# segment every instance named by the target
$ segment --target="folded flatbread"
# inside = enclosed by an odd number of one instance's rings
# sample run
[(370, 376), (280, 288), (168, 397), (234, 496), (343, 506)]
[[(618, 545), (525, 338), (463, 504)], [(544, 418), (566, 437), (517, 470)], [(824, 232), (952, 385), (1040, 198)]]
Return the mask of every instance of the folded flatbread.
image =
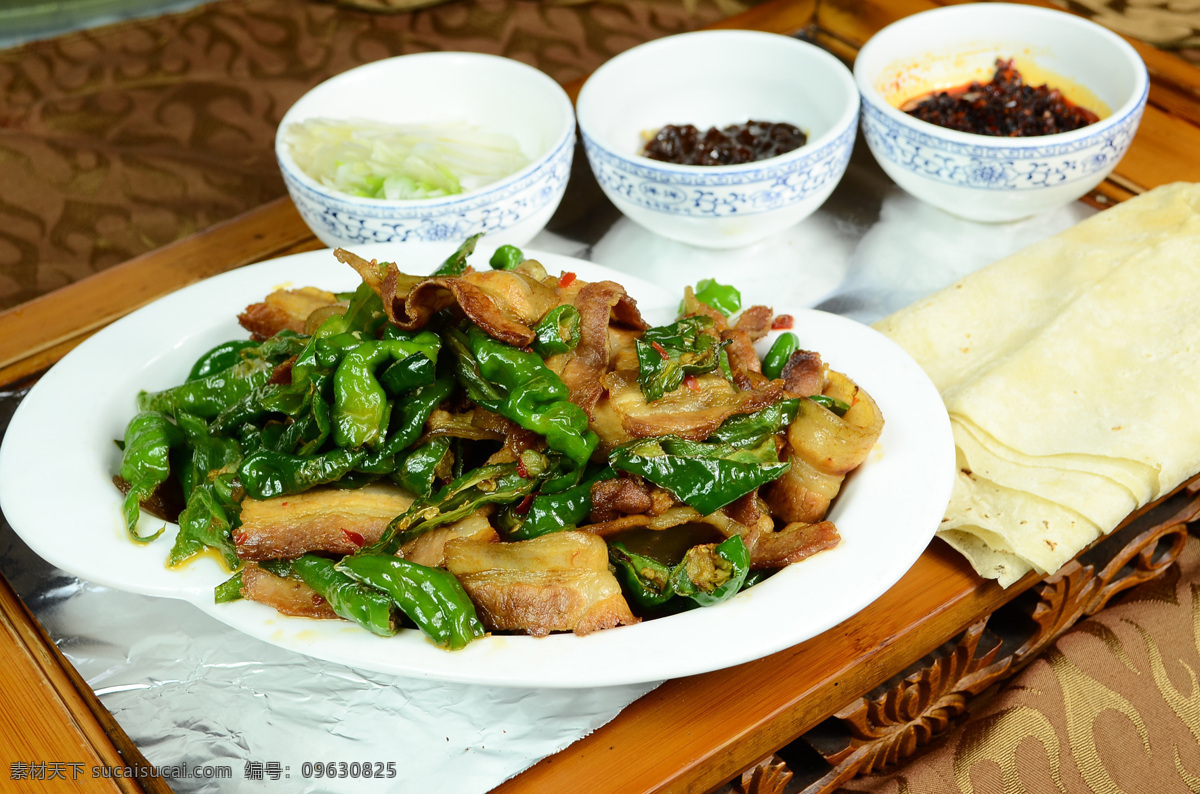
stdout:
[(1200, 186), (1180, 183), (1161, 187), (1097, 215), (1068, 230), (991, 265), (877, 323), (876, 327), (901, 345), (922, 365), (942, 394), (956, 438), (959, 473), (939, 535), (969, 558), (978, 572), (1007, 586), (1030, 570), (1051, 573), (1103, 533), (1111, 531), (1132, 510), (1167, 493), (1200, 469), (1200, 413), (1194, 406), (1200, 391)]

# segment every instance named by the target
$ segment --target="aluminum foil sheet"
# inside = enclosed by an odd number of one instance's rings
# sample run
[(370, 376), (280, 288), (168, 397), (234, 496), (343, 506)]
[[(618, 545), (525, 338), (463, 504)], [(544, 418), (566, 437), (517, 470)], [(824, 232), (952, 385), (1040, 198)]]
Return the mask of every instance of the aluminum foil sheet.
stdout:
[[(118, 592), (80, 581), (42, 562), (0, 520), (0, 569), (152, 765), (194, 768), (207, 765), (230, 767), (228, 778), (175, 777), (167, 782), (178, 792), (355, 791), (484, 792), (606, 723), (656, 684), (565, 691), (496, 688), (428, 682), (368, 672), (299, 655), (242, 635), (184, 603)], [(585, 157), (579, 151), (573, 204), (563, 206), (552, 227), (527, 246), (588, 259), (677, 290), (706, 276), (741, 287), (744, 302), (792, 308), (815, 307), (870, 322), (990, 262), (1070, 226), (1093, 212), (1079, 203), (1026, 221), (992, 226), (956, 219), (911, 198), (890, 183), (861, 144), (839, 189), (818, 213), (780, 236), (741, 251), (705, 251), (658, 238), (619, 215), (587, 180)], [(0, 423), (5, 429), (22, 391), (0, 394)], [(314, 763), (346, 762), (332, 777), (316, 777)], [(386, 774), (393, 763), (396, 777), (364, 777), (364, 762)], [(27, 759), (31, 762), (75, 759)]]

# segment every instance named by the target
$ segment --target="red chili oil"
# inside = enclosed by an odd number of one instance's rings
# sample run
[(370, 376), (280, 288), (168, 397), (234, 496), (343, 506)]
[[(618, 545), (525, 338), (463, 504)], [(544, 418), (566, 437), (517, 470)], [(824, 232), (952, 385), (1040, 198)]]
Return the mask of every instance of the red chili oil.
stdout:
[(1047, 135), (1071, 131), (1097, 122), (1100, 118), (1096, 114), (1066, 99), (1059, 90), (1050, 88), (1046, 85), (1030, 86), (1013, 66), (1013, 60), (997, 59), (994, 77), (990, 83), (982, 84), (976, 81), (958, 88), (933, 92), (905, 103), (901, 110), (917, 118), (947, 129), (977, 134), (1001, 137), (1026, 137)]
[(720, 129), (714, 127), (703, 133), (693, 125), (666, 125), (644, 146), (643, 155), (654, 160), (678, 164), (707, 166), (728, 165), (764, 160), (798, 149), (808, 141), (803, 131), (791, 124), (750, 120), (743, 124), (733, 124)]

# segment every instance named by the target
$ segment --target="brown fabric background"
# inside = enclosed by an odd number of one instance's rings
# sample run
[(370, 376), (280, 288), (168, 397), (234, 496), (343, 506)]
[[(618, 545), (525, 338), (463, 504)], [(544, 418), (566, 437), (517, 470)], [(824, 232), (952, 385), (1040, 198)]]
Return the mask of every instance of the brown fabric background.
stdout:
[(843, 787), (843, 791), (879, 794), (915, 794), (953, 792), (988, 794), (1115, 792), (1166, 794), (1200, 791), (1200, 564), (1200, 539), (1191, 537), (1177, 565), (1161, 578), (1134, 590), (1122, 600), (1069, 631), (936, 748), (889, 775), (859, 779)]
[(613, 55), (645, 40), (700, 27), (754, 3), (728, 0), (628, 0), (562, 6), (527, 0), (458, 0), (411, 13), (381, 15), (333, 5), (295, 0), (224, 0), (183, 13), (95, 29), (0, 52), (0, 311), (190, 234), (285, 194), (272, 151), (277, 122), (296, 99), (322, 80), (360, 64), (400, 54), (437, 50), (468, 50), (509, 56), (542, 69), (561, 83), (584, 76)]

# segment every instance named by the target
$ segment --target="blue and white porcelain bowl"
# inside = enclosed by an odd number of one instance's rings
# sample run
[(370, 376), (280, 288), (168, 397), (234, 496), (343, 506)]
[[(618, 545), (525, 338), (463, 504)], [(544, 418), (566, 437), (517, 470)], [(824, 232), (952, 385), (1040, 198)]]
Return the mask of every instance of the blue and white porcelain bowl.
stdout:
[[(393, 57), (354, 68), (314, 87), (291, 107), (282, 120), (276, 138), (276, 155), (287, 189), (304, 220), (320, 240), (331, 247), (351, 247), (367, 243), (422, 241), (443, 241), (455, 245), (479, 231), (504, 244), (523, 245), (546, 225), (565, 193), (575, 147), (575, 118), (569, 97), (554, 80), (537, 69), (507, 58), (474, 53), (438, 52)], [(285, 139), (287, 125), (315, 117), (342, 119), (361, 118), (392, 123), (463, 123), (512, 136), (530, 161), (521, 171), (480, 188), (447, 197), (413, 200), (385, 200), (355, 197), (322, 185), (296, 167)]]
[[(584, 84), (575, 107), (590, 166), (605, 194), (628, 218), (662, 236), (701, 247), (731, 248), (749, 245), (792, 226), (815, 211), (827, 199), (844, 174), (856, 135), (859, 100), (850, 72), (840, 61), (820, 48), (786, 35), (723, 29), (674, 35), (634, 47), (605, 63)], [(669, 124), (692, 124), (702, 130), (750, 121), (792, 123), (807, 134), (806, 146), (760, 162), (719, 166), (675, 165), (640, 156), (647, 135)]]
[[(945, 7), (912, 15), (883, 28), (862, 47), (854, 65), (854, 76), (862, 96), (862, 131), (871, 151), (885, 172), (905, 191), (949, 213), (972, 220), (991, 222), (1016, 220), (1074, 201), (1089, 192), (1113, 170), (1132, 142), (1145, 107), (1149, 82), (1145, 65), (1130, 44), (1107, 29), (1069, 13), (1030, 6), (990, 2)], [(910, 100), (933, 91), (992, 80), (997, 59), (1011, 59), (1028, 84), (1059, 88), (1066, 98), (1100, 115), (1100, 121), (1075, 131), (1036, 137), (1003, 138), (948, 130), (913, 117), (897, 109)]]

